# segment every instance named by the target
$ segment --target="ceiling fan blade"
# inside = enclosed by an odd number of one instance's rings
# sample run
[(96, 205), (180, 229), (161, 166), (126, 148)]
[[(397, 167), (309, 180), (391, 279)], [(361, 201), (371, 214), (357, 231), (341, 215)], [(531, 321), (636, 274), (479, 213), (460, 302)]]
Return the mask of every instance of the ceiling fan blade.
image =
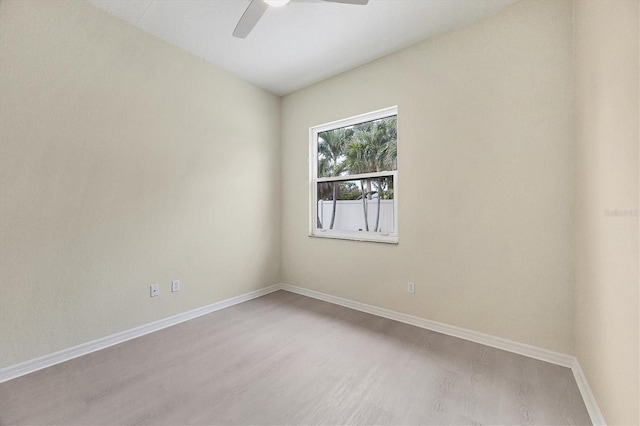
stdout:
[(251, 31), (267, 9), (268, 5), (262, 0), (252, 0), (240, 19), (233, 32), (233, 36), (240, 38), (245, 38)]
[(360, 5), (367, 5), (369, 0), (326, 0), (324, 1), (339, 3), (349, 4)]

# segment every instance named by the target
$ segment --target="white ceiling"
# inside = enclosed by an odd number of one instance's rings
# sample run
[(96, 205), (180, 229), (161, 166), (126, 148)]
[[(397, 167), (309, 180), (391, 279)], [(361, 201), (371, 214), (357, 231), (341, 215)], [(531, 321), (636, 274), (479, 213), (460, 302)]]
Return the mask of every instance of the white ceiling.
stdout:
[(370, 0), (366, 6), (333, 3), (320, 0), (294, 0), (284, 8), (269, 8), (246, 39), (238, 39), (231, 35), (250, 0), (87, 0), (92, 4), (213, 64), (275, 94), (283, 95), (398, 50), (435, 35), (468, 25), (498, 11), (517, 0)]

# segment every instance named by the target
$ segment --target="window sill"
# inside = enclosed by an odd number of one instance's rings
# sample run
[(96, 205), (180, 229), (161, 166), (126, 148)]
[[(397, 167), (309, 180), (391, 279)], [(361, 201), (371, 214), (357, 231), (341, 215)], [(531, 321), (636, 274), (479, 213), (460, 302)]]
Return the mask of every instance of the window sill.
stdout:
[(397, 234), (380, 235), (369, 232), (347, 232), (325, 231), (319, 231), (315, 230), (308, 236), (316, 238), (336, 239), (354, 241), (369, 242), (389, 244), (398, 244), (398, 238)]

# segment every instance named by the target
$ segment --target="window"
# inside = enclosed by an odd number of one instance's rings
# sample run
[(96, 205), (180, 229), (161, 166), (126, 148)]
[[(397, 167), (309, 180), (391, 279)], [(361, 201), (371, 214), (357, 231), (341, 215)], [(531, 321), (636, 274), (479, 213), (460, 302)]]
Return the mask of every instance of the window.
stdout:
[(397, 218), (398, 205), (397, 152), (397, 106), (310, 128), (310, 142), (311, 209), (310, 236), (394, 243), (398, 243)]

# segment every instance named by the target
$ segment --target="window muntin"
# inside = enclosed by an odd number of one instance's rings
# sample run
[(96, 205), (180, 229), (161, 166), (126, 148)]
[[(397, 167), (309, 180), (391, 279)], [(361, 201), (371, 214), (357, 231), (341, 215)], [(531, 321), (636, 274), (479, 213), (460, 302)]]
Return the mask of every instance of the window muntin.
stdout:
[(397, 243), (398, 239), (397, 224), (397, 106), (386, 109), (310, 128), (311, 176), (311, 217), (310, 232), (311, 236)]

